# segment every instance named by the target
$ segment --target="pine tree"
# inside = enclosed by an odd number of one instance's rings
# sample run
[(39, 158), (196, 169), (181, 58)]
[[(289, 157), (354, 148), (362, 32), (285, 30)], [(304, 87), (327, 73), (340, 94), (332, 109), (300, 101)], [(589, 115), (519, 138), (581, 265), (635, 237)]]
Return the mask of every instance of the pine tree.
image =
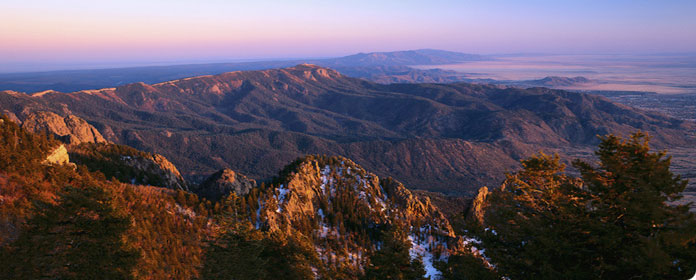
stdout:
[(459, 280), (464, 279), (487, 280), (498, 280), (502, 278), (486, 265), (481, 258), (460, 251), (459, 253), (453, 254), (448, 257), (447, 261), (436, 262), (435, 267), (441, 272), (440, 279), (443, 280)]
[(264, 240), (265, 244), (265, 249), (260, 256), (268, 261), (267, 270), (268, 279), (286, 279), (293, 280), (314, 279), (314, 274), (313, 269), (317, 269), (317, 271), (321, 276), (322, 272), (321, 267), (315, 267), (321, 262), (310, 240), (304, 237), (297, 232), (286, 234), (279, 231), (269, 232)]
[(638, 132), (627, 141), (611, 135), (603, 138), (596, 155), (599, 159), (597, 167), (578, 160), (573, 164), (581, 173), (581, 178), (573, 178), (564, 174), (564, 167), (556, 156), (541, 155), (522, 161), (523, 171), (508, 175), (502, 187), (489, 195), (485, 212), (484, 225), (469, 227), (482, 241), (487, 254), (502, 275), (515, 279), (625, 279), (629, 278), (660, 279), (684, 279), (693, 275), (696, 270), (696, 220), (688, 205), (674, 206), (668, 203), (676, 201), (687, 182), (669, 171), (670, 159), (664, 157), (664, 152), (651, 153), (646, 136)]
[(129, 228), (131, 222), (128, 217), (116, 211), (111, 202), (110, 194), (103, 189), (96, 187), (89, 187), (82, 189), (68, 187), (59, 195), (58, 204), (38, 203), (38, 214), (28, 222), (28, 228), (2, 257), (4, 279), (32, 279), (48, 277), (54, 279), (130, 279), (132, 269), (139, 257), (136, 251), (125, 246), (122, 237), (123, 233)]
[(610, 135), (603, 138), (596, 155), (600, 159), (597, 168), (586, 162), (576, 161), (574, 164), (580, 171), (591, 196), (589, 203), (592, 208), (591, 214), (598, 223), (594, 229), (598, 262), (596, 271), (601, 271), (601, 277), (609, 279), (638, 277), (649, 278), (680, 278), (685, 279), (692, 276), (696, 270), (696, 218), (689, 211), (689, 205), (672, 205), (671, 203), (679, 199), (688, 182), (670, 171), (671, 157), (665, 157), (665, 152), (651, 153), (649, 145), (649, 137), (642, 133), (636, 133), (626, 140)]
[(247, 223), (243, 223), (238, 225), (228, 225), (231, 229), (220, 238), (212, 243), (206, 254), (205, 264), (201, 273), (203, 279), (237, 279), (241, 280), (250, 279), (267, 279), (267, 260), (260, 257), (265, 248), (266, 244), (262, 241), (262, 237), (261, 233), (253, 231), (251, 225)]
[(365, 270), (365, 275), (364, 279), (374, 280), (381, 279), (416, 280), (424, 279), (425, 271), (421, 258), (411, 259), (409, 252), (411, 245), (407, 238), (406, 233), (398, 226), (393, 226), (389, 231), (383, 233), (381, 248), (372, 255), (368, 266)]

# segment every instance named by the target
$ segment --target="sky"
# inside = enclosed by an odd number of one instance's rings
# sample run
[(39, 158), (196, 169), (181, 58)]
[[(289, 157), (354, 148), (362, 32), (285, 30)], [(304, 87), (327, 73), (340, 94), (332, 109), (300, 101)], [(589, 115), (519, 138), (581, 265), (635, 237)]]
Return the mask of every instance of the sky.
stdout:
[(1, 0), (0, 5), (0, 71), (6, 72), (38, 70), (218, 62), (245, 60), (332, 57), (364, 52), (431, 48), (482, 54), (525, 53), (673, 53), (696, 52), (696, 0), (580, 0), (574, 1), (552, 0), (457, 0), (349, 0), (341, 1), (321, 0), (258, 0), (252, 1), (218, 0), (59, 0)]

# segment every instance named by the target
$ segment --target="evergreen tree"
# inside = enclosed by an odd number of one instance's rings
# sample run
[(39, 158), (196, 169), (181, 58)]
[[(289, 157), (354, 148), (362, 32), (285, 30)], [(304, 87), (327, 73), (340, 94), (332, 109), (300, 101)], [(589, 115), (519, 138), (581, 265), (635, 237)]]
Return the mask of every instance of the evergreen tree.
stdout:
[(252, 226), (247, 223), (244, 225), (240, 225), (233, 229), (211, 244), (206, 255), (205, 265), (202, 270), (202, 279), (237, 279), (241, 280), (250, 279), (267, 279), (267, 265), (268, 261), (260, 256), (265, 249), (266, 244), (262, 241), (263, 237), (260, 232), (252, 230)]
[(286, 234), (279, 231), (275, 231), (267, 234), (267, 236), (264, 240), (265, 244), (261, 257), (267, 260), (267, 271), (268, 279), (286, 279), (293, 280), (314, 279), (314, 274), (313, 269), (317, 269), (317, 273), (322, 274), (321, 267), (316, 267), (321, 263), (312, 243), (297, 232)]
[(688, 205), (674, 206), (668, 203), (676, 201), (687, 182), (669, 171), (670, 159), (664, 157), (664, 152), (651, 153), (646, 136), (638, 132), (627, 141), (611, 135), (603, 138), (596, 155), (600, 158), (597, 167), (581, 161), (574, 162), (574, 166), (581, 172), (581, 179), (566, 176), (557, 156), (541, 155), (522, 161), (523, 170), (508, 176), (503, 186), (490, 195), (485, 208), (484, 225), (470, 226), (470, 230), (481, 238), (486, 252), (502, 275), (515, 279), (686, 279), (696, 272), (696, 218), (688, 210)]
[(597, 270), (602, 278), (610, 279), (640, 277), (654, 279), (685, 279), (694, 275), (696, 268), (696, 218), (689, 211), (689, 205), (676, 205), (670, 204), (681, 198), (681, 193), (686, 187), (688, 182), (670, 171), (671, 157), (665, 157), (665, 152), (651, 153), (647, 135), (637, 132), (629, 139), (625, 140), (612, 135), (603, 137), (596, 154), (599, 159), (597, 168), (583, 161), (575, 161), (575, 165), (580, 171), (591, 197), (589, 201), (592, 211), (590, 213), (597, 223), (593, 229), (593, 239), (597, 252)]
[(125, 247), (122, 236), (131, 224), (131, 220), (126, 216), (116, 211), (111, 202), (110, 194), (103, 189), (96, 187), (89, 187), (82, 189), (67, 187), (60, 195), (57, 204), (38, 203), (37, 215), (28, 221), (28, 229), (1, 256), (3, 265), (2, 279), (35, 279), (48, 277), (54, 279), (130, 279), (132, 269), (139, 257), (136, 251)]
[(449, 256), (447, 261), (436, 262), (435, 267), (441, 272), (440, 279), (443, 280), (462, 280), (466, 279), (479, 280), (498, 280), (502, 278), (491, 269), (489, 269), (483, 260), (471, 254), (461, 253), (457, 253)]
[(374, 253), (370, 258), (369, 264), (365, 270), (365, 279), (373, 280), (384, 279), (413, 280), (417, 280), (424, 279), (425, 271), (421, 258), (411, 259), (409, 252), (411, 245), (407, 238), (406, 233), (398, 226), (394, 226), (388, 231), (383, 233), (381, 248)]

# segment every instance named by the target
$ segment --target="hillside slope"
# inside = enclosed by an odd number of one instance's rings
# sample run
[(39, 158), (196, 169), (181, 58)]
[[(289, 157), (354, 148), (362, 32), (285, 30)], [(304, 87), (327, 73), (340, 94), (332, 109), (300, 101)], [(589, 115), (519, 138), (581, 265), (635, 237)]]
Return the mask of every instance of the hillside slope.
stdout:
[[(310, 156), (297, 160), (284, 168), (271, 184), (252, 187), (246, 194), (228, 194), (221, 201), (212, 203), (184, 191), (124, 183), (104, 178), (102, 170), (88, 171), (85, 166), (64, 161), (49, 163), (44, 160), (61, 143), (45, 136), (30, 133), (3, 117), (0, 122), (0, 212), (0, 279), (66, 278), (173, 279), (218, 279), (222, 276), (238, 279), (359, 279), (371, 263), (372, 257), (381, 251), (394, 232), (402, 233), (404, 245), (402, 253), (414, 259), (421, 259), (430, 277), (438, 274), (435, 264), (453, 253), (463, 254), (462, 240), (456, 236), (448, 220), (429, 199), (417, 197), (396, 180), (380, 178), (347, 159), (338, 157)], [(124, 147), (98, 146), (96, 151), (113, 155), (120, 152), (133, 153)]]
[(471, 84), (400, 84), (382, 85), (344, 76), (333, 70), (312, 65), (299, 65), (294, 67), (259, 71), (232, 72), (219, 75), (194, 77), (151, 85), (139, 83), (113, 88), (66, 93), (52, 92), (31, 96), (13, 92), (0, 92), (0, 107), (22, 119), (35, 110), (51, 110), (58, 113), (65, 107), (97, 128), (107, 140), (166, 156), (180, 168), (185, 177), (205, 176), (223, 168), (230, 168), (257, 179), (269, 178), (287, 162), (307, 154), (344, 155), (383, 176), (391, 176), (413, 187), (455, 194), (473, 193), (481, 185), (498, 185), (504, 172), (517, 167), (517, 160), (541, 149), (576, 155), (589, 155), (589, 147), (597, 143), (596, 135), (611, 133), (626, 135), (637, 130), (646, 131), (654, 137), (653, 141), (659, 148), (694, 147), (694, 123), (675, 119), (617, 104), (601, 97), (542, 88), (523, 89)]

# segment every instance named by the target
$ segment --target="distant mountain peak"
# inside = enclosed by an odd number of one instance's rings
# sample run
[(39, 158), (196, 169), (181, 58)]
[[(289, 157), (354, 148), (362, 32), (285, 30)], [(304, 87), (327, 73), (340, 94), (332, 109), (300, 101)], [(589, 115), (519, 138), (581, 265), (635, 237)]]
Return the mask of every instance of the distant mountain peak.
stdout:
[(574, 77), (552, 76), (548, 76), (538, 80), (533, 80), (529, 82), (536, 85), (555, 87), (561, 86), (570, 86), (578, 84), (590, 83), (592, 81), (585, 77), (580, 76)]
[(116, 88), (117, 91), (138, 91), (153, 92), (157, 90), (152, 86), (143, 82), (135, 82), (137, 83), (132, 83), (117, 87)]
[(450, 64), (468, 61), (475, 61), (488, 59), (484, 56), (457, 52), (431, 49), (421, 49), (417, 50), (412, 50), (388, 52), (378, 52), (360, 53), (335, 59), (329, 64), (339, 66), (397, 66), (420, 65), (427, 65)]
[[(306, 64), (300, 64), (292, 67), (284, 68), (279, 69), (275, 71), (283, 70), (288, 71), (298, 76), (303, 77), (309, 79), (323, 78), (327, 78), (331, 79), (343, 77), (340, 73), (335, 70), (329, 68), (323, 67), (313, 64)], [(268, 71), (273, 71), (275, 70), (265, 70)], [(302, 73), (296, 73), (300, 71)]]

